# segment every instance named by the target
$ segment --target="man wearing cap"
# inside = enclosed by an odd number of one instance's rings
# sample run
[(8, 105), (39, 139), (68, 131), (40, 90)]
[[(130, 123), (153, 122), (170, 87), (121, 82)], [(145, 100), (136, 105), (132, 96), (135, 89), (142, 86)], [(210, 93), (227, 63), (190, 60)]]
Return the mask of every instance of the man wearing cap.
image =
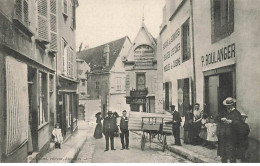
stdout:
[(180, 128), (182, 120), (181, 119), (179, 112), (175, 110), (175, 105), (171, 105), (170, 108), (171, 108), (171, 112), (173, 117), (171, 122), (167, 122), (170, 123), (172, 123), (172, 129), (173, 135), (175, 139), (175, 144), (173, 145), (176, 145), (181, 146), (180, 135)]
[(242, 119), (244, 121), (240, 124), (239, 129), (239, 138), (238, 149), (237, 160), (238, 158), (237, 162), (241, 162), (245, 163), (246, 161), (246, 152), (248, 148), (248, 136), (250, 132), (250, 130), (249, 126), (246, 122), (246, 118), (248, 117), (245, 113), (241, 113)]
[(127, 112), (125, 109), (122, 113), (123, 115), (120, 120), (120, 127), (119, 125), (120, 130), (119, 131), (121, 139), (122, 149), (120, 150), (127, 149), (128, 151), (129, 147), (129, 137), (128, 122), (128, 117), (126, 116)]
[(224, 103), (222, 104), (226, 106), (226, 110), (219, 112), (219, 114), (217, 118), (218, 122), (218, 127), (217, 131), (218, 141), (219, 145), (218, 146), (217, 154), (221, 157), (221, 161), (225, 163), (228, 162), (235, 162), (236, 160), (238, 149), (239, 139), (238, 141), (239, 133), (239, 127), (242, 122), (242, 118), (240, 112), (236, 109), (234, 105), (236, 101), (236, 100), (231, 97), (227, 97), (223, 102)]
[(105, 136), (106, 144), (106, 149), (103, 151), (108, 151), (109, 149), (109, 138), (110, 140), (111, 146), (111, 150), (117, 150), (114, 147), (114, 132), (116, 132), (118, 128), (117, 129), (116, 120), (112, 115), (112, 111), (108, 111), (108, 116), (104, 119), (103, 126), (103, 132)]

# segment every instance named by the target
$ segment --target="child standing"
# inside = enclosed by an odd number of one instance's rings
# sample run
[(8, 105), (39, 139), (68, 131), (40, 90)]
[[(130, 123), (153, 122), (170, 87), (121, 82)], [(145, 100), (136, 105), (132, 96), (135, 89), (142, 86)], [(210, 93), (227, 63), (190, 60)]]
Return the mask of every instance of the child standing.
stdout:
[(201, 125), (202, 123), (200, 134), (199, 132), (199, 136), (203, 141), (202, 147), (203, 146), (207, 146), (207, 129), (205, 125), (207, 122), (207, 114), (203, 112), (202, 111), (202, 116)]
[(218, 141), (217, 134), (216, 136), (217, 125), (218, 124), (214, 123), (214, 120), (212, 116), (209, 118), (209, 122), (205, 124), (205, 125), (207, 129), (207, 134), (208, 148), (211, 149), (215, 149), (216, 147), (215, 143)]
[(52, 132), (53, 138), (54, 136), (55, 148), (60, 148), (61, 150), (61, 145), (63, 141), (63, 138), (61, 130), (59, 127), (59, 126), (58, 122), (55, 126), (55, 127)]

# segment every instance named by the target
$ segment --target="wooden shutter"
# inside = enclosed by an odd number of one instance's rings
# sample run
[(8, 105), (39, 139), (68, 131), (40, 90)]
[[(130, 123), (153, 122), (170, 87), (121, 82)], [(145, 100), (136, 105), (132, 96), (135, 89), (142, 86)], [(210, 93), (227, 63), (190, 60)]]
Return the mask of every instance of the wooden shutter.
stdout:
[(38, 35), (39, 39), (46, 41), (49, 41), (48, 33), (48, 29), (47, 14), (47, 0), (38, 0), (38, 6), (37, 4), (38, 10), (37, 9), (38, 13)]
[(16, 11), (15, 9), (16, 13), (16, 16), (18, 20), (22, 21), (22, 7), (23, 9), (22, 5), (22, 1), (24, 0), (16, 0)]
[(56, 15), (57, 7), (56, 0), (50, 0), (50, 49), (54, 51), (57, 51), (57, 13)]
[(68, 15), (68, 1), (67, 0), (63, 0), (63, 13), (67, 15)]
[(70, 58), (70, 65), (71, 75), (73, 78), (74, 73), (73, 75), (73, 63), (74, 61), (73, 60), (74, 56), (73, 51), (74, 50), (70, 49), (71, 55), (70, 56), (71, 60)]
[(63, 54), (63, 72), (66, 76), (67, 74), (67, 67), (68, 63), (67, 65), (68, 57), (68, 46), (65, 45), (65, 41), (63, 44), (63, 49), (64, 47), (63, 51), (64, 49)]
[(28, 94), (27, 73), (27, 65), (18, 61), (11, 57), (7, 56), (6, 59), (6, 118), (6, 130), (5, 151), (7, 156), (26, 142), (28, 138), (29, 104)]
[(23, 20), (24, 18), (24, 22), (28, 27), (29, 25), (29, 10), (28, 12), (29, 6), (27, 5), (29, 5), (27, 0), (24, 0), (23, 3), (23, 13), (24, 17)]

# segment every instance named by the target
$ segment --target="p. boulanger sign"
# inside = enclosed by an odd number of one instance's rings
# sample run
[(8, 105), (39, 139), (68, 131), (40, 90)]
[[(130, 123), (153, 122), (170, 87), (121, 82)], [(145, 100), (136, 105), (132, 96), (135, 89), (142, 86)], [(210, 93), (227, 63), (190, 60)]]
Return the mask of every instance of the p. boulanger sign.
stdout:
[(202, 67), (204, 67), (215, 64), (225, 61), (229, 60), (230, 59), (234, 59), (236, 55), (235, 54), (236, 50), (235, 49), (235, 43), (231, 44), (227, 46), (223, 47), (219, 49), (215, 52), (215, 51), (202, 56), (201, 57), (201, 63)]

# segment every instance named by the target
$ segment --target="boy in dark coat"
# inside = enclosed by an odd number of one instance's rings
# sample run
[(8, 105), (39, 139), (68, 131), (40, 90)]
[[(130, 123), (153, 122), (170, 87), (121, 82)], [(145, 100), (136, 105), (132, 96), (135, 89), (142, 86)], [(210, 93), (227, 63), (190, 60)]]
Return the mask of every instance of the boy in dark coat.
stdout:
[(108, 116), (104, 119), (103, 126), (103, 132), (105, 136), (106, 144), (106, 149), (103, 151), (108, 151), (109, 149), (109, 138), (110, 140), (111, 146), (111, 150), (117, 150), (114, 147), (114, 131), (115, 133), (118, 129), (116, 124), (116, 120), (112, 115), (112, 111), (108, 111)]
[(242, 163), (246, 162), (246, 155), (245, 155), (248, 148), (248, 136), (250, 132), (250, 130), (249, 125), (245, 122), (247, 117), (248, 116), (244, 113), (241, 113), (242, 118), (243, 122), (239, 125), (238, 133), (239, 131), (239, 138), (238, 149), (237, 160), (238, 158), (237, 162), (244, 162)]

